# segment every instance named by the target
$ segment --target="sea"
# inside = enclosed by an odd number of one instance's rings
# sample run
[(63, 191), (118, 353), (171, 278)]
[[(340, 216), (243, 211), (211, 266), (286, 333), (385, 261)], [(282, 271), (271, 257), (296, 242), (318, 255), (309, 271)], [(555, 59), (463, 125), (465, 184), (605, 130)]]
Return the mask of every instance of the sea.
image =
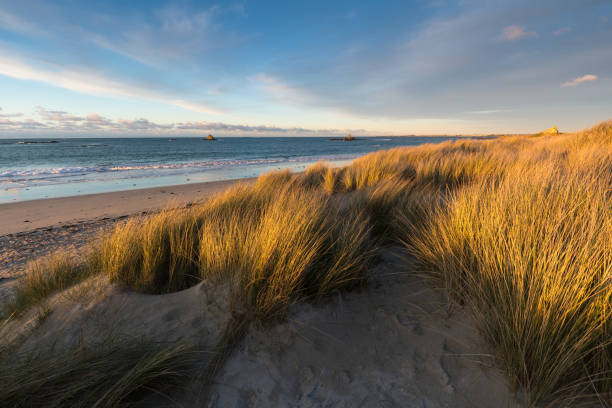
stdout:
[(0, 203), (4, 203), (144, 188), (253, 177), (266, 172), (287, 168), (295, 172), (303, 171), (306, 167), (319, 161), (325, 161), (336, 166), (349, 164), (355, 158), (371, 152), (403, 146), (411, 146), (457, 139), (457, 137), (364, 137), (349, 142), (327, 138), (281, 137), (251, 138), (230, 137), (209, 141), (199, 138), (75, 138), (53, 139), (0, 139)]

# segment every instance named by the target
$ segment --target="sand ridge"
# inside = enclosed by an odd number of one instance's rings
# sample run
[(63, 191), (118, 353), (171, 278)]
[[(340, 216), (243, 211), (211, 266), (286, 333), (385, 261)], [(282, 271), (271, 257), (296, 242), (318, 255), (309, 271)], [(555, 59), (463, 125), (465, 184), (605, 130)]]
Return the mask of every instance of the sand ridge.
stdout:
[(493, 358), (482, 351), (487, 350), (465, 311), (459, 311), (448, 317), (443, 297), (428, 287), (420, 277), (394, 264), (393, 252), (384, 251), (383, 263), (374, 269), (372, 283), (363, 290), (340, 294), (320, 305), (298, 304), (293, 308), (288, 322), (269, 329), (251, 331), (217, 376), (211, 394), (210, 406), (222, 407), (517, 407), (501, 372), (492, 367)]
[[(466, 312), (459, 310), (448, 316), (445, 299), (411, 269), (397, 262), (398, 250), (381, 250), (382, 262), (373, 269), (371, 283), (362, 289), (337, 294), (317, 304), (299, 303), (292, 307), (287, 321), (265, 327), (251, 327), (214, 379), (205, 404), (193, 398), (201, 387), (201, 381), (194, 381), (170, 397), (146, 401), (150, 406), (168, 406), (169, 400), (182, 407), (448, 407), (518, 407), (501, 372), (493, 367), (493, 359), (480, 339)], [(203, 350), (213, 350), (231, 317), (228, 287), (211, 282), (204, 282), (183, 291), (158, 296), (131, 292), (109, 284), (106, 278), (99, 277), (53, 297), (50, 302), (52, 312), (21, 346), (21, 352), (44, 351), (55, 352), (98, 341), (106, 334), (118, 338), (141, 338), (165, 344), (191, 342)], [(194, 370), (194, 379), (204, 369), (210, 354), (202, 353), (203, 359)]]

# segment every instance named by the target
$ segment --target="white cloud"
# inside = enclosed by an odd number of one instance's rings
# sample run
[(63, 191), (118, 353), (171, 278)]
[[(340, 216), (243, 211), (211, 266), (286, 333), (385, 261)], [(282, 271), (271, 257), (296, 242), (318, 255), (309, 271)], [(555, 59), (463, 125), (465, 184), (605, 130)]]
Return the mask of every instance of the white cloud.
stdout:
[(123, 119), (119, 119), (118, 122), (121, 128), (129, 130), (145, 130), (145, 131), (161, 129), (170, 129), (174, 128), (174, 124), (158, 124), (150, 121), (147, 119), (142, 118), (133, 120)]
[(276, 77), (265, 73), (261, 73), (252, 77), (251, 80), (257, 86), (261, 88), (267, 93), (272, 95), (278, 99), (286, 100), (287, 99), (303, 99), (300, 91), (284, 82)]
[(516, 25), (512, 25), (504, 27), (503, 31), (503, 35), (505, 39), (511, 41), (532, 37), (536, 37), (538, 34), (534, 31), (526, 31), (524, 27)]
[(40, 82), (54, 86), (86, 94), (106, 96), (135, 98), (177, 106), (186, 109), (203, 113), (214, 114), (220, 114), (220, 111), (206, 105), (197, 103), (180, 100), (134, 85), (107, 78), (97, 72), (62, 67), (57, 65), (45, 64), (41, 66), (36, 66), (14, 58), (0, 57), (0, 75), (25, 80)]
[(7, 130), (12, 130), (19, 131), (28, 130), (43, 129), (47, 128), (47, 125), (41, 122), (36, 121), (31, 119), (26, 119), (21, 121), (17, 121), (6, 119), (0, 117), (0, 129)]
[(573, 87), (585, 82), (590, 82), (594, 81), (598, 79), (598, 76), (590, 74), (587, 74), (566, 82), (562, 84), (562, 87)]
[(493, 109), (489, 110), (478, 110), (469, 112), (470, 114), (481, 115), (486, 115), (500, 113), (506, 112), (509, 110), (499, 109)]
[(220, 33), (221, 28), (216, 15), (226, 11), (241, 14), (243, 10), (234, 7), (222, 8), (214, 6), (204, 10), (193, 11), (176, 6), (170, 6), (153, 12), (149, 21), (142, 19), (126, 18), (116, 22), (112, 22), (113, 26), (109, 33), (103, 34), (82, 30), (84, 38), (94, 44), (144, 64), (159, 67), (172, 63), (192, 61), (206, 52), (214, 48), (221, 48), (236, 38), (231, 32)]
[[(20, 117), (24, 115), (21, 113), (0, 113), (0, 118), (11, 118)], [(0, 106), (0, 111), (2, 111), (2, 109)]]
[(276, 76), (265, 73), (261, 73), (249, 78), (250, 82), (259, 90), (279, 101), (290, 105), (299, 106), (316, 104), (319, 98), (307, 91), (291, 85)]
[(553, 31), (552, 32), (553, 35), (558, 36), (571, 31), (571, 28), (569, 27), (562, 27)]
[(218, 131), (243, 132), (272, 133), (314, 133), (318, 131), (308, 129), (295, 127), (291, 128), (285, 128), (267, 125), (253, 126), (244, 124), (236, 125), (223, 123), (219, 123), (203, 121), (193, 122), (177, 123), (176, 128), (178, 129), (193, 130)]
[(4, 10), (0, 10), (0, 26), (2, 29), (20, 33), (24, 34), (37, 35), (41, 36), (46, 34), (37, 25), (23, 19), (15, 15), (11, 14)]
[(188, 134), (199, 135), (211, 132), (221, 132), (225, 135), (293, 135), (297, 134), (314, 135), (331, 135), (351, 133), (366, 134), (371, 133), (364, 129), (312, 129), (297, 127), (280, 127), (272, 125), (253, 125), (203, 121), (170, 123), (156, 123), (145, 118), (112, 120), (97, 113), (90, 113), (84, 116), (71, 114), (62, 110), (53, 110), (38, 106), (35, 110), (41, 120), (27, 119), (16, 121), (0, 118), (0, 129), (17, 132), (21, 131), (42, 130), (48, 133), (59, 132), (72, 133), (77, 132), (81, 134), (85, 131), (95, 134), (116, 133), (138, 133), (172, 135), (181, 135)]
[(48, 110), (37, 105), (36, 111), (43, 119), (47, 121), (64, 122), (79, 122), (85, 120), (84, 118), (69, 114), (64, 111), (54, 111)]

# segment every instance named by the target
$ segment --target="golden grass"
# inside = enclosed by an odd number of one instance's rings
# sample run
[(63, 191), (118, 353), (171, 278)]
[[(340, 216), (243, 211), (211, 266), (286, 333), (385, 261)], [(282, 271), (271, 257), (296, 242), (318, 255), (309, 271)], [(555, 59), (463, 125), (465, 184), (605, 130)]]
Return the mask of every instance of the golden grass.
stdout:
[(470, 304), (483, 335), (497, 350), (500, 359), (516, 388), (526, 391), (532, 405), (549, 399), (574, 405), (578, 398), (595, 395), (603, 401), (611, 402), (612, 382), (612, 215), (611, 173), (612, 157), (612, 128), (608, 124), (580, 134), (555, 138), (547, 137), (528, 143), (518, 140), (509, 140), (516, 152), (500, 153), (502, 141), (488, 144), (495, 152), (483, 152), (502, 158), (503, 165), (486, 176), (476, 177), (473, 183), (449, 196), (444, 206), (429, 211), (426, 225), (416, 227), (408, 220), (404, 220), (407, 245), (428, 270), (433, 271), (451, 294)]
[[(285, 171), (266, 174), (251, 185), (239, 185), (200, 206), (165, 211), (118, 226), (113, 233), (101, 239), (86, 262), (87, 274), (106, 273), (111, 281), (136, 290), (158, 293), (179, 290), (203, 279), (229, 280), (234, 288), (235, 326), (245, 328), (245, 322), (262, 322), (283, 317), (291, 303), (305, 299), (315, 299), (362, 282), (377, 247), (401, 240), (426, 269), (447, 290), (451, 298), (469, 306), (482, 333), (493, 348), (516, 390), (526, 393), (529, 404), (553, 401), (573, 405), (590, 396), (612, 405), (612, 123), (605, 123), (576, 134), (502, 137), (492, 140), (469, 140), (388, 150), (364, 156), (345, 168), (333, 169), (321, 162), (297, 176)], [(43, 269), (20, 288), (22, 300), (13, 310), (23, 309), (80, 278), (79, 268), (64, 259)], [(226, 354), (235, 337), (218, 347)]]
[(18, 315), (27, 309), (39, 303), (51, 295), (66, 289), (85, 279), (93, 273), (87, 264), (78, 262), (74, 262), (73, 257), (69, 254), (61, 251), (53, 254), (46, 259), (35, 260), (28, 265), (28, 272), (23, 278), (19, 280), (15, 297), (5, 308), (2, 315)]
[[(200, 269), (203, 276), (228, 276), (236, 282), (240, 299), (249, 314), (262, 320), (283, 312), (289, 304), (297, 299), (319, 297), (345, 286), (358, 282), (365, 277), (364, 270), (371, 258), (371, 251), (368, 247), (368, 219), (362, 213), (345, 211), (344, 218), (341, 214), (342, 210), (335, 208), (329, 197), (321, 192), (302, 189), (297, 183), (276, 184), (270, 193), (274, 193), (275, 199), (269, 200), (262, 210), (253, 212), (247, 209), (224, 218), (214, 217), (208, 219), (202, 224), (200, 246)], [(260, 194), (259, 187), (256, 183), (255, 191)]]
[(135, 219), (116, 228), (114, 232), (102, 240), (98, 247), (99, 268), (113, 281), (138, 290), (157, 293), (182, 289), (201, 279), (216, 278), (228, 279), (234, 282), (243, 308), (262, 320), (282, 312), (292, 302), (305, 297), (316, 298), (344, 286), (352, 284), (364, 278), (363, 272), (371, 257), (371, 250), (368, 246), (369, 220), (362, 212), (338, 208), (324, 192), (304, 187), (302, 183), (287, 172), (274, 172), (261, 177), (253, 186), (237, 186), (202, 206), (178, 210), (169, 210), (141, 219)]

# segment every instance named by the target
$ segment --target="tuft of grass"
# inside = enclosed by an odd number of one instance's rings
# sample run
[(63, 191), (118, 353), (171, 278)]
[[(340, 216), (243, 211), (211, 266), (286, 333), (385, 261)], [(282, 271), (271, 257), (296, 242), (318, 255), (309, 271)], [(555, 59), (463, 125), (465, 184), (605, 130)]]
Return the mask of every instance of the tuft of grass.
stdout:
[(314, 188), (318, 187), (323, 184), (326, 175), (330, 170), (329, 164), (321, 161), (308, 167), (305, 171), (301, 177), (301, 182), (305, 187), (310, 188)]
[(304, 297), (319, 297), (364, 278), (363, 272), (371, 257), (367, 243), (369, 225), (367, 217), (360, 213), (352, 215), (350, 222), (338, 222), (340, 210), (334, 208), (329, 198), (321, 192), (305, 190), (289, 185), (276, 191), (276, 200), (270, 202), (263, 210), (260, 217), (246, 212), (246, 217), (234, 216), (223, 219), (214, 218), (204, 224), (201, 233), (201, 269), (203, 276), (229, 276), (238, 284), (239, 298), (248, 312), (261, 321), (283, 313), (291, 302)]
[(197, 263), (193, 259), (198, 246), (198, 232), (200, 220), (192, 209), (181, 210), (167, 210), (148, 217), (136, 218), (116, 227), (113, 233), (102, 239), (97, 248), (98, 267), (106, 274), (112, 282), (118, 282), (137, 290), (158, 293), (180, 290), (194, 284), (198, 279)]
[(196, 353), (187, 346), (183, 345), (161, 348), (142, 343), (106, 345), (57, 353), (49, 353), (38, 356), (17, 356), (4, 363), (0, 372), (0, 405), (8, 407), (48, 408), (65, 407), (128, 407), (148, 396), (155, 395), (157, 399), (165, 399), (164, 392), (187, 381), (197, 357)]
[(351, 204), (357, 208), (362, 208), (371, 220), (372, 228), (372, 235), (383, 244), (391, 244), (396, 243), (401, 231), (397, 229), (397, 224), (394, 218), (395, 213), (401, 208), (408, 211), (419, 206), (413, 201), (422, 199), (424, 192), (416, 192), (413, 183), (409, 181), (395, 178), (382, 181), (370, 187), (358, 191), (353, 194)]
[(177, 210), (170, 210), (142, 219), (136, 219), (116, 228), (99, 246), (97, 258), (101, 269), (113, 281), (137, 290), (155, 293), (177, 290), (191, 285), (197, 280), (215, 278), (232, 280), (236, 288), (236, 297), (254, 320), (264, 320), (282, 316), (289, 304), (302, 298), (317, 298), (345, 286), (349, 286), (365, 277), (364, 271), (371, 259), (371, 244), (369, 240), (370, 220), (363, 212), (340, 208), (328, 195), (287, 172), (275, 172), (263, 176), (251, 186), (242, 185), (229, 190), (201, 206)]
[[(609, 131), (595, 128), (597, 135), (581, 134), (568, 138), (558, 137), (553, 144), (549, 138), (533, 144), (514, 144), (518, 151), (513, 161), (507, 161), (502, 174), (496, 173), (483, 177), (450, 195), (443, 206), (427, 212), (425, 225), (417, 225), (401, 215), (406, 245), (428, 270), (432, 272), (455, 298), (470, 305), (484, 337), (492, 344), (515, 387), (526, 391), (532, 406), (552, 398), (573, 405), (580, 398), (596, 395), (604, 404), (612, 402), (612, 219), (612, 199), (609, 173), (612, 157), (582, 153), (591, 149), (591, 143), (605, 140)], [(589, 162), (576, 163), (576, 157), (591, 158)]]
[(93, 271), (90, 268), (88, 264), (75, 261), (72, 256), (60, 251), (55, 253), (48, 258), (34, 261), (29, 264), (25, 276), (18, 281), (16, 292), (14, 296), (5, 306), (3, 311), (3, 315), (7, 315), (18, 316), (28, 309), (42, 302), (51, 295), (71, 287), (92, 275)]
[(294, 177), (288, 168), (284, 170), (274, 171), (266, 173), (258, 177), (255, 183), (255, 190), (263, 191), (267, 189), (273, 188), (290, 183), (294, 181)]

